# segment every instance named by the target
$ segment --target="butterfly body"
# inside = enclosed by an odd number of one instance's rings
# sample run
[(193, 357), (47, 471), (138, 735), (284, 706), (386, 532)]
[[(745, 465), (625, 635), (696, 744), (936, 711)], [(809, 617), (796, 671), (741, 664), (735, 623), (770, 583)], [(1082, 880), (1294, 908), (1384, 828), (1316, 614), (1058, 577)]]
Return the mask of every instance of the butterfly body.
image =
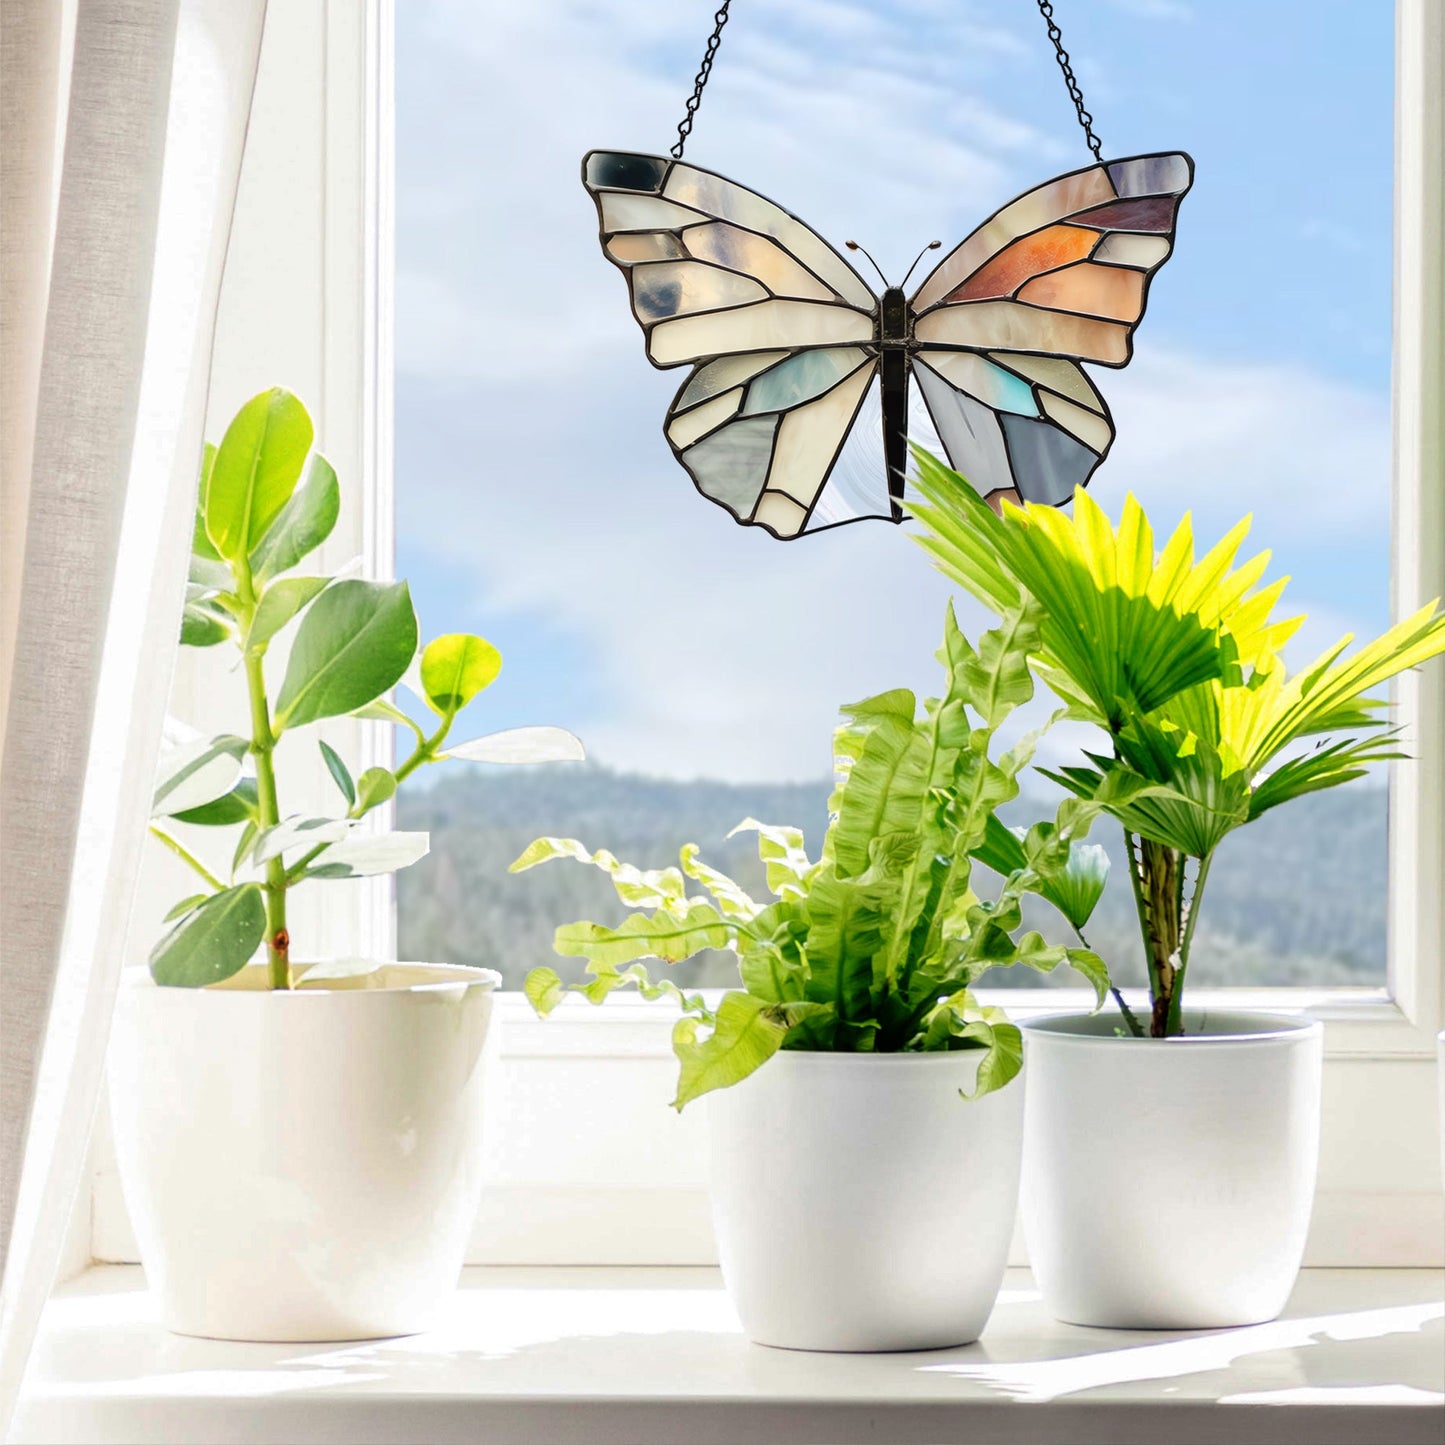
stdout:
[(1170, 255), (1178, 204), (1192, 183), (1193, 163), (1180, 152), (1096, 164), (1045, 183), (1001, 208), (939, 262), (909, 297), (900, 285), (875, 293), (844, 256), (788, 211), (729, 179), (668, 157), (595, 150), (583, 159), (583, 182), (597, 205), (604, 253), (622, 270), (655, 367), (693, 367), (668, 411), (664, 435), (699, 491), (743, 522), (785, 539), (867, 517), (901, 520), (911, 393), (916, 387), (950, 462), (981, 492), (1060, 504), (1087, 482), (1113, 442), (1112, 418), (1080, 362), (1125, 366), (1152, 275)]
[(891, 510), (895, 517), (902, 517), (898, 501), (902, 498), (907, 464), (909, 359), (912, 336), (907, 300), (901, 287), (886, 287), (879, 301), (877, 345), (880, 357), (881, 425)]

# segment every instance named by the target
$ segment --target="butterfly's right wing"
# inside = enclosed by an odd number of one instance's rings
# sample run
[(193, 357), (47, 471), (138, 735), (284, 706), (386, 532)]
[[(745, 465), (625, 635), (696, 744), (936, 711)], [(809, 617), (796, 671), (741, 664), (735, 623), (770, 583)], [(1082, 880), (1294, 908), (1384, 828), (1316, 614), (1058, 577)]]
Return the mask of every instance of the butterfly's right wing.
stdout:
[[(643, 329), (650, 361), (663, 368), (693, 363), (692, 372), (674, 399), (665, 427), (668, 442), (699, 490), (745, 524), (762, 526), (781, 538), (795, 536), (829, 516), (823, 490), (876, 372), (876, 297), (844, 258), (801, 221), (761, 196), (716, 174), (665, 157), (594, 150), (583, 161), (583, 181), (597, 205), (604, 251), (627, 277), (634, 315)], [(879, 474), (877, 511), (857, 514), (891, 516), (885, 475)]]

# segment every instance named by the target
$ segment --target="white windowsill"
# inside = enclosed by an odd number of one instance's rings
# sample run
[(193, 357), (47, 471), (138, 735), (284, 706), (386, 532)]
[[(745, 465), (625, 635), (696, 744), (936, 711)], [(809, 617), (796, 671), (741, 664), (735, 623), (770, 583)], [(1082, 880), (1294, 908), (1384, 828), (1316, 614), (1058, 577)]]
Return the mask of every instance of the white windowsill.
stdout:
[(751, 1346), (744, 1340), (715, 1270), (470, 1268), (444, 1323), (430, 1335), (358, 1344), (246, 1345), (172, 1336), (158, 1325), (138, 1267), (97, 1267), (61, 1287), (50, 1304), (12, 1440), (23, 1442), (296, 1442), (532, 1443), (742, 1445), (785, 1440), (797, 1445), (954, 1440), (1080, 1445), (1160, 1441), (1402, 1445), (1445, 1438), (1445, 1274), (1423, 1270), (1306, 1270), (1281, 1321), (1237, 1330), (1155, 1335), (1058, 1325), (1046, 1315), (1027, 1271), (1011, 1271), (983, 1341), (973, 1346), (909, 1356), (800, 1354)]

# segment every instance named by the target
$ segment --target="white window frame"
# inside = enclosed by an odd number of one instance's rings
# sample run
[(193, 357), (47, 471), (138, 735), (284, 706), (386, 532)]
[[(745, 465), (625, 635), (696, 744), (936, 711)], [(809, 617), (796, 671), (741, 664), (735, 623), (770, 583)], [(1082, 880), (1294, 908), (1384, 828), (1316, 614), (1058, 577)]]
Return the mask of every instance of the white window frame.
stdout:
[[(221, 328), (209, 435), (216, 435), (239, 398), (284, 378), (313, 405), (320, 437), (343, 479), (343, 515), (327, 566), (360, 550), (368, 574), (390, 576), (394, 560), (392, 445), (393, 267), (392, 0), (291, 0), (271, 9), (258, 108), (285, 105), (290, 115), (257, 114), (252, 148), (312, 147), (320, 185), (283, 198), (250, 154), (240, 205), (284, 209), (284, 225), (250, 257), (234, 257), (226, 286), (242, 324)], [(1310, 1013), (1326, 1022), (1325, 1123), (1319, 1187), (1307, 1263), (1379, 1265), (1444, 1265), (1435, 1091), (1435, 1034), (1445, 1023), (1445, 664), (1400, 680), (1397, 711), (1415, 756), (1391, 774), (1388, 978), (1387, 988), (1194, 990), (1215, 1002)], [(696, 1109), (680, 1120), (664, 1108), (672, 1084), (671, 1019), (663, 1008), (613, 1000), (602, 1010), (570, 1005), (544, 1025), (517, 995), (504, 995), (491, 1178), (470, 1256), (480, 1263), (703, 1263), (713, 1258)], [(1402, 616), (1445, 590), (1445, 261), (1440, 243), (1445, 170), (1445, 15), (1436, 0), (1397, 0), (1393, 417), (1393, 611)], [(314, 890), (310, 924), (323, 952), (395, 955), (393, 890), (380, 882), (368, 888)], [(95, 1173), (92, 1253), (103, 1260), (135, 1257), (102, 1129)], [(282, 252), (306, 259), (323, 304), (297, 310), (269, 281)], [(990, 998), (1020, 1015), (1086, 1004), (1082, 991), (993, 991)], [(373, 762), (389, 746), (373, 725), (343, 721), (334, 739)], [(267, 86), (267, 56), (286, 55), (287, 86)]]

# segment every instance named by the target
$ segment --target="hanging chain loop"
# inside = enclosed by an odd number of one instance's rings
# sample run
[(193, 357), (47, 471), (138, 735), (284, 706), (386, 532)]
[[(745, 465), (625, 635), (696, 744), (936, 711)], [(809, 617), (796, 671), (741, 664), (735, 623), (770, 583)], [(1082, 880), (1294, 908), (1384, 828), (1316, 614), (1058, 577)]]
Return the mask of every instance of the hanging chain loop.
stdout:
[[(1052, 0), (1037, 0), (1038, 9), (1047, 23), (1049, 37), (1055, 47), (1056, 57), (1088, 146), (1097, 161), (1102, 161), (1102, 144), (1092, 128), (1093, 117), (1085, 107), (1083, 94), (1071, 65), (1069, 53), (1063, 47), (1061, 31), (1054, 18)], [(706, 46), (684, 116), (677, 128), (678, 138), (670, 152), (674, 159), (682, 158), (704, 90), (709, 80), (724, 28), (728, 21), (731, 0), (723, 0), (714, 17), (715, 24)]]
[(715, 57), (720, 45), (722, 32), (728, 20), (731, 0), (723, 0), (715, 15), (715, 26), (709, 39), (695, 80), (693, 92), (687, 103), (686, 112), (677, 129), (678, 139), (671, 149), (672, 158), (680, 160), (693, 127), (695, 115), (699, 107), (703, 92), (709, 80)]
[(1049, 36), (1055, 48), (1057, 60), (1076, 110), (1079, 123), (1084, 131), (1088, 146), (1097, 161), (1101, 163), (1101, 143), (1092, 128), (1093, 117), (1085, 107), (1083, 95), (1072, 68), (1069, 55), (1062, 45), (1062, 33), (1054, 18), (1052, 0), (1037, 0), (1039, 11), (1047, 23)]

